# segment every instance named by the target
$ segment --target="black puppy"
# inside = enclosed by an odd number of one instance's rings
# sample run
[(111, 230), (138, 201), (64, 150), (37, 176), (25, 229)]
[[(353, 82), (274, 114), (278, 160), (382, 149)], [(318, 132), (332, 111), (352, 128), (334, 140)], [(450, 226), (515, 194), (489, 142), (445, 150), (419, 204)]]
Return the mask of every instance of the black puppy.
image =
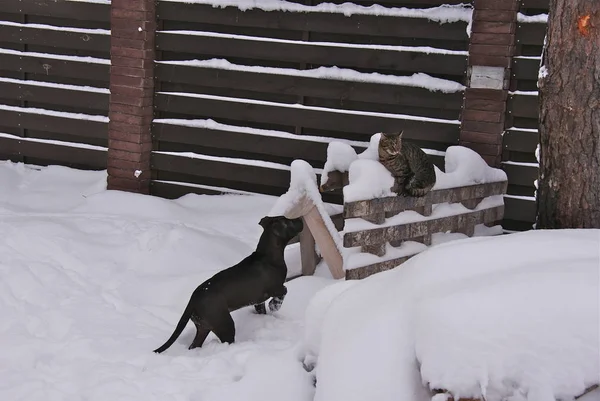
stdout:
[(287, 273), (287, 268), (284, 258), (284, 249), (288, 242), (302, 231), (303, 223), (301, 219), (288, 219), (282, 216), (275, 217), (263, 217), (259, 223), (264, 229), (254, 252), (237, 264), (216, 274), (196, 288), (173, 333), (166, 343), (153, 352), (160, 353), (169, 348), (181, 334), (190, 318), (196, 327), (197, 333), (189, 349), (201, 347), (209, 332), (213, 331), (221, 342), (234, 343), (235, 327), (230, 312), (253, 304), (258, 313), (266, 314), (264, 302), (272, 297), (268, 307), (272, 311), (278, 311), (288, 291), (284, 285)]

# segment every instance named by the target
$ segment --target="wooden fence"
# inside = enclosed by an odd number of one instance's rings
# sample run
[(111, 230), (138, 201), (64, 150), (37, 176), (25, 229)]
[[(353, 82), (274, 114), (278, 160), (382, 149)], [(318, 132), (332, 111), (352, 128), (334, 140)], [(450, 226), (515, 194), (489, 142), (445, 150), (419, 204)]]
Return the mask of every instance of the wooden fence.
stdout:
[[(538, 174), (534, 153), (537, 142), (537, 105), (536, 80), (545, 28), (543, 19), (526, 17), (547, 12), (548, 0), (475, 0), (471, 39), (465, 18), (442, 23), (417, 10), (446, 4), (469, 3), (465, 0), (378, 0), (381, 7), (408, 7), (411, 12), (370, 13), (363, 10), (348, 16), (342, 5), (339, 9), (318, 10), (319, 0), (288, 3), (288, 10), (239, 9), (236, 5), (215, 7), (205, 0), (191, 4), (176, 1), (130, 0), (97, 1), (33, 0), (1, 0), (0, 5), (0, 158), (39, 164), (62, 164), (80, 168), (109, 169), (109, 187), (141, 191), (172, 198), (189, 192), (218, 193), (226, 188), (279, 195), (289, 187), (289, 162), (300, 157), (319, 169), (325, 161), (328, 141), (345, 139), (361, 151), (372, 134), (382, 130), (405, 129), (405, 137), (428, 149), (434, 161), (442, 168), (439, 152), (459, 143), (477, 150), (492, 164), (501, 160), (509, 178), (504, 226), (509, 229), (529, 229), (534, 218), (533, 183)], [(471, 54), (487, 54), (488, 61), (505, 46), (512, 52), (507, 100), (500, 99), (502, 132), (492, 131), (494, 145), (487, 144), (491, 117), (490, 104), (464, 96)], [(419, 72), (455, 85), (446, 91), (431, 91), (415, 78), (402, 78)], [(495, 20), (513, 28), (507, 37), (511, 43), (498, 43), (498, 35), (486, 33)], [(498, 96), (493, 90), (482, 90), (477, 96)], [(373, 5), (373, 1), (356, 1), (358, 5)], [(518, 21), (514, 9), (513, 4), (520, 6)], [(330, 196), (327, 200), (340, 201), (340, 197)]]

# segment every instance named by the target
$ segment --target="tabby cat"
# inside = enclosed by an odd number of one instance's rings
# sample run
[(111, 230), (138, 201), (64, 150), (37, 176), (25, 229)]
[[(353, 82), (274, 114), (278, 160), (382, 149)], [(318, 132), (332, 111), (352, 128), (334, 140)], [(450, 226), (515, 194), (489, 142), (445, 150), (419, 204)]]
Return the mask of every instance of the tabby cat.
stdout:
[(436, 181), (436, 177), (433, 163), (428, 158), (424, 151), (417, 146), (409, 142), (402, 142), (402, 132), (398, 133), (382, 133), (379, 143), (378, 152), (380, 163), (391, 173), (394, 178), (394, 184), (391, 190), (399, 195), (408, 195), (416, 197), (424, 196), (434, 185)]

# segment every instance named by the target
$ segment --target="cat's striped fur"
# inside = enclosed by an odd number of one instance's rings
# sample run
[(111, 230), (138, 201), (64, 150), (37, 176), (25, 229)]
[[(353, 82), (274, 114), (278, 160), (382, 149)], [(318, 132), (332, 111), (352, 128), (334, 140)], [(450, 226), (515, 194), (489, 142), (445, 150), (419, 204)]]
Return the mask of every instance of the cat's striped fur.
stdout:
[(421, 197), (431, 190), (436, 181), (436, 177), (433, 163), (428, 158), (425, 152), (417, 146), (409, 142), (402, 142), (402, 132), (398, 133), (382, 133), (379, 143), (378, 151), (380, 163), (391, 173), (394, 178), (394, 186), (390, 189), (399, 195), (408, 195), (416, 197)]

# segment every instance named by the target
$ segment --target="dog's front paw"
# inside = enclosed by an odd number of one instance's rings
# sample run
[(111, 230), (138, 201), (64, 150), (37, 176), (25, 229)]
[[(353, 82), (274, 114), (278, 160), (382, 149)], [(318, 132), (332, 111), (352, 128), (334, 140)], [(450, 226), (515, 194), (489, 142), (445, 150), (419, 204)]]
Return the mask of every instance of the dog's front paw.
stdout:
[(282, 306), (284, 297), (273, 297), (269, 302), (269, 309), (271, 312), (275, 312), (279, 310), (281, 307)]
[(263, 303), (265, 302), (254, 305), (255, 310), (257, 314), (265, 314), (267, 313), (265, 303)]

